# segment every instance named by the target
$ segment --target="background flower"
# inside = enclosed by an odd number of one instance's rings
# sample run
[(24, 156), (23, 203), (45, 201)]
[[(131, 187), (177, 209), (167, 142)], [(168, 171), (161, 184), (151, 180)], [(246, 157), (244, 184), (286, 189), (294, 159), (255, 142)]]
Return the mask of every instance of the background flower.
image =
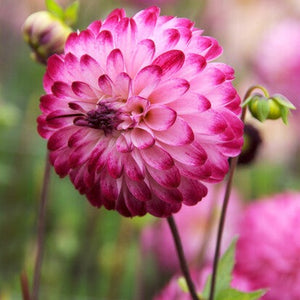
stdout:
[(247, 278), (249, 282), (248, 290), (260, 288), (270, 287), (270, 289), (262, 299), (267, 300), (295, 300), (300, 298), (300, 237), (298, 229), (300, 226), (300, 193), (284, 193), (249, 205), (241, 219), (240, 228), (240, 235), (237, 246), (236, 258), (237, 262), (235, 270), (237, 276), (243, 276)]
[(237, 116), (240, 112), (240, 99), (232, 85), (233, 69), (225, 64), (210, 62), (223, 52), (215, 39), (202, 35), (202, 30), (196, 28), (189, 19), (159, 16), (159, 8), (153, 7), (139, 12), (132, 18), (125, 17), (125, 10), (115, 9), (103, 22), (95, 21), (84, 31), (71, 34), (66, 43), (64, 55), (54, 55), (49, 60), (44, 82), (46, 94), (41, 99), (41, 109), (43, 113), (38, 120), (39, 133), (49, 140), (50, 159), (57, 173), (62, 177), (69, 174), (74, 185), (94, 205), (116, 210), (125, 216), (143, 215), (147, 212), (159, 217), (165, 217), (178, 211), (182, 204), (195, 205), (208, 192), (202, 182), (220, 182), (228, 170), (228, 157), (239, 154), (242, 144), (243, 124)]

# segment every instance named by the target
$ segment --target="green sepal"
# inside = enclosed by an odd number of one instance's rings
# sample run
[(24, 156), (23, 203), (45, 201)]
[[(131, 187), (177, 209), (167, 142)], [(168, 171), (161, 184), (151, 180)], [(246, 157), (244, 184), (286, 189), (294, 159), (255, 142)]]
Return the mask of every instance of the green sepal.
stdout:
[(77, 0), (72, 3), (65, 9), (63, 17), (64, 21), (67, 25), (71, 26), (77, 22), (79, 9), (79, 1)]
[(57, 3), (56, 4), (55, 0), (46, 0), (46, 7), (48, 11), (57, 17), (61, 20), (65, 19), (64, 18), (64, 11), (62, 7)]
[(270, 108), (267, 100), (265, 99), (260, 99), (262, 100), (258, 101), (257, 105), (256, 118), (260, 121), (262, 122), (266, 120), (269, 114), (270, 110)]
[(255, 95), (250, 95), (249, 97), (245, 99), (241, 105), (242, 108), (248, 105), (251, 101), (253, 102), (261, 99), (262, 98), (264, 97), (259, 94), (253, 94)]
[(281, 118), (285, 125), (289, 124), (288, 123), (288, 118), (289, 108), (282, 106), (280, 108), (281, 114)]
[(279, 103), (280, 105), (289, 109), (291, 109), (295, 110), (296, 108), (287, 98), (280, 94), (275, 94), (270, 98), (272, 99)]

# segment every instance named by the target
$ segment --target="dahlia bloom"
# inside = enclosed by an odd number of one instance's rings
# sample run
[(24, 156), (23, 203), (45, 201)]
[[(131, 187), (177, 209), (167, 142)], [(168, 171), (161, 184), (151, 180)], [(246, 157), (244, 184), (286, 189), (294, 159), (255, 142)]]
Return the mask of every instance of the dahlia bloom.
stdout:
[(257, 51), (255, 61), (255, 71), (260, 80), (272, 93), (274, 92), (279, 93), (284, 95), (297, 106), (300, 101), (300, 59), (299, 55), (300, 39), (300, 20), (287, 19), (273, 26), (264, 36)]
[(293, 300), (300, 299), (300, 237), (299, 233), (300, 223), (300, 193), (286, 193), (251, 204), (246, 210), (241, 220), (240, 229), (240, 237), (237, 244), (235, 272), (237, 276), (241, 275), (247, 278), (250, 282), (248, 290), (252, 290), (260, 288), (269, 288), (269, 291), (261, 298), (264, 300)]
[(136, 13), (132, 18), (126, 17), (124, 9), (116, 9), (103, 21), (95, 21), (85, 30), (71, 34), (66, 42), (64, 54), (50, 57), (44, 79), (45, 95), (40, 98), (42, 114), (38, 119), (38, 130), (41, 136), (47, 139), (51, 162), (60, 177), (68, 175), (78, 191), (86, 195), (92, 205), (116, 210), (124, 216), (143, 215), (147, 212), (157, 217), (166, 217), (178, 211), (182, 205), (196, 205), (208, 192), (203, 182), (220, 182), (228, 170), (228, 157), (239, 155), (242, 144), (243, 125), (238, 116), (240, 112), (240, 99), (232, 84), (234, 70), (225, 64), (210, 61), (221, 55), (222, 49), (215, 39), (202, 35), (202, 30), (195, 28), (191, 20), (159, 15), (159, 8), (152, 7)]
[[(189, 264), (195, 266), (200, 264), (205, 265), (212, 262), (215, 248), (216, 241), (217, 227), (221, 211), (223, 201), (224, 193), (223, 189), (214, 190), (214, 185), (208, 186), (208, 194), (205, 201), (200, 205), (192, 209), (188, 207), (184, 207), (177, 213), (173, 216), (176, 222), (181, 239), (184, 246), (184, 250), (186, 259)], [(161, 220), (157, 220), (156, 222), (147, 226), (142, 233), (141, 240), (143, 252), (151, 254), (157, 262), (160, 269), (173, 272), (179, 270), (178, 258), (173, 239), (167, 223)], [(225, 230), (223, 235), (222, 250), (224, 250), (228, 247), (234, 236), (236, 236), (238, 231), (237, 225), (242, 208), (240, 200), (236, 192), (232, 192), (228, 209)], [(205, 252), (201, 254), (202, 248), (205, 242)]]

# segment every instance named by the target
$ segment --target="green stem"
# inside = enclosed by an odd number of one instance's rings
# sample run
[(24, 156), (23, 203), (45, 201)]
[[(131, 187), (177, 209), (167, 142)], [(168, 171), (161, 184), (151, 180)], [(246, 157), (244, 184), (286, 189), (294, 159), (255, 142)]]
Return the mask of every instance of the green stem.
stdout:
[(171, 216), (167, 218), (169, 226), (171, 230), (174, 241), (176, 248), (180, 264), (181, 269), (184, 276), (190, 293), (193, 300), (199, 300), (193, 283), (190, 275), (186, 260), (184, 254), (182, 245), (175, 221), (173, 217), (174, 216)]
[[(228, 206), (232, 185), (234, 173), (238, 160), (238, 156), (231, 159), (229, 175), (226, 187), (223, 203), (218, 228), (217, 238), (214, 257), (213, 264), (213, 269), (210, 289), (209, 300), (214, 300), (214, 295), (216, 282), (218, 263), (219, 261), (221, 244), (225, 221), (227, 208)], [(260, 88), (260, 86), (252, 86), (247, 92), (245, 96), (244, 100), (248, 98), (255, 88)], [(242, 110), (241, 118), (242, 122), (244, 122), (247, 109), (246, 105)]]
[(49, 156), (47, 152), (44, 174), (42, 190), (40, 198), (40, 205), (38, 214), (37, 235), (37, 250), (33, 277), (33, 281), (32, 300), (39, 300), (39, 293), (40, 281), (42, 262), (44, 246), (45, 219), (46, 213), (46, 208), (48, 197), (49, 184), (50, 178), (50, 167)]

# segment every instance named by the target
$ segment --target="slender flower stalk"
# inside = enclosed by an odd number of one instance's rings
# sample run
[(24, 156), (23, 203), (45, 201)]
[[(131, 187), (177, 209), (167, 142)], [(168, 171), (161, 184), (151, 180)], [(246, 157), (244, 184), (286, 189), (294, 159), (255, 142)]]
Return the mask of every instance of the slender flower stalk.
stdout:
[(33, 280), (32, 300), (38, 300), (39, 298), (40, 277), (41, 273), (42, 262), (44, 247), (44, 243), (45, 221), (46, 211), (48, 196), (48, 192), (50, 177), (50, 165), (49, 158), (47, 152), (45, 166), (43, 183), (41, 195), (40, 200), (40, 204), (38, 216), (37, 233), (37, 248), (34, 271)]
[(180, 238), (175, 221), (174, 220), (173, 216), (171, 216), (167, 218), (168, 223), (171, 230), (174, 241), (176, 248), (180, 264), (181, 269), (184, 276), (190, 293), (193, 300), (199, 300), (199, 299), (196, 292), (195, 287), (191, 278), (189, 271), (184, 254), (182, 244)]
[[(226, 187), (223, 203), (218, 228), (217, 238), (215, 251), (213, 263), (213, 269), (210, 289), (209, 300), (214, 300), (214, 294), (216, 282), (216, 278), (219, 258), (220, 256), (220, 251), (222, 238), (224, 227), (227, 209), (231, 192), (234, 173), (235, 169), (237, 165), (239, 155), (238, 157), (231, 158), (230, 168), (229, 175)], [(248, 89), (244, 98), (244, 101), (250, 96), (254, 89), (258, 88), (262, 90), (267, 93), (267, 92), (263, 87), (259, 86), (253, 86)], [(242, 111), (241, 118), (242, 122), (244, 122), (247, 109), (247, 106), (245, 106)]]
[(26, 271), (23, 271), (20, 276), (20, 280), (22, 293), (22, 299), (25, 300), (31, 300), (30, 295), (28, 280), (27, 275), (25, 272)]

